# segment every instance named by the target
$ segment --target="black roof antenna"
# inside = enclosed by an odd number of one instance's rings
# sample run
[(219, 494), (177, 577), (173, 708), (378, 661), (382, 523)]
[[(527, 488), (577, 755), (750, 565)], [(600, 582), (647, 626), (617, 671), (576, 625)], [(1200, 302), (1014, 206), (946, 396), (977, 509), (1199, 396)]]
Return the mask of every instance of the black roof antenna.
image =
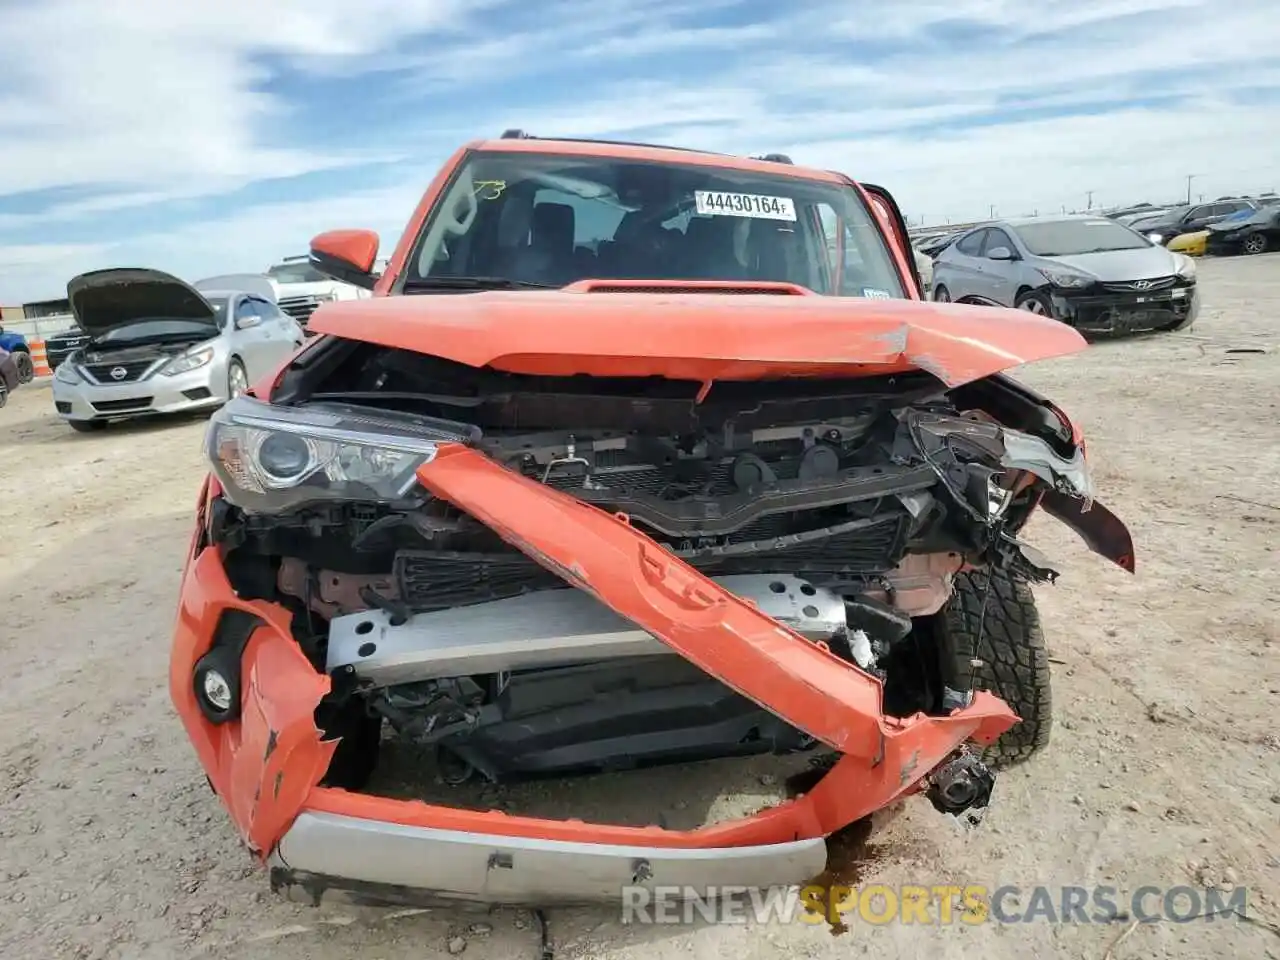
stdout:
[(502, 132), (501, 139), (531, 139), (530, 135), (520, 128), (510, 128)]
[(768, 162), (773, 162), (794, 165), (792, 160), (788, 155), (780, 153), (769, 153), (753, 158)]

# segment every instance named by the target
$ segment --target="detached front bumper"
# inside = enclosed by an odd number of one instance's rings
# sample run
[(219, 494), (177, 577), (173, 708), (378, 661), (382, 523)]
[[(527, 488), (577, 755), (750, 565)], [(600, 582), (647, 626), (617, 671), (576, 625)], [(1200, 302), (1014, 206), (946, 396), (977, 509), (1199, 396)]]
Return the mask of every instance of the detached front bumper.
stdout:
[(1055, 291), (1050, 293), (1055, 317), (1084, 333), (1125, 333), (1156, 330), (1173, 331), (1186, 329), (1194, 323), (1200, 308), (1200, 297), (1197, 283), (1150, 291), (1132, 290), (1100, 292), (1093, 290), (1078, 294)]
[[(948, 716), (889, 717), (883, 712), (881, 683), (722, 588), (613, 515), (512, 473), (472, 450), (446, 445), (418, 474), (423, 486), (490, 526), (509, 543), (617, 612), (726, 685), (843, 754), (809, 793), (746, 818), (686, 831), (533, 818), (392, 799), (319, 786), (335, 745), (322, 741), (313, 714), (331, 683), (308, 662), (289, 631), (292, 615), (278, 604), (240, 599), (229, 586), (217, 546), (204, 546), (198, 532), (184, 578), (171, 662), (171, 695), (212, 783), (250, 848), (271, 865), (276, 888), (298, 888), (309, 898), (331, 888), (401, 903), (453, 899), (544, 905), (617, 898), (624, 885), (764, 886), (805, 882), (823, 870), (826, 836), (921, 788), (925, 777), (967, 741), (991, 743), (1018, 720), (1006, 704), (986, 692)], [(192, 670), (217, 639), (229, 610), (251, 617), (255, 627), (241, 640), (241, 717), (217, 726), (205, 719), (195, 700)]]
[(143, 379), (116, 384), (95, 384), (85, 380), (74, 383), (68, 383), (55, 377), (52, 382), (55, 410), (62, 419), (82, 421), (120, 419), (151, 415), (174, 414), (212, 408), (224, 403), (227, 398), (225, 366), (216, 362), (174, 377), (156, 373)]

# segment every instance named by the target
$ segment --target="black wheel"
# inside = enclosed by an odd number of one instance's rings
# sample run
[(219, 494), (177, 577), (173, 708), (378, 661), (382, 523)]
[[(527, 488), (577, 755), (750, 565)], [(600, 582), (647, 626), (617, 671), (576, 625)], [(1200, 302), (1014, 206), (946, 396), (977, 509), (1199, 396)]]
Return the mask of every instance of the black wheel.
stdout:
[(20, 350), (13, 353), (13, 357), (17, 370), (19, 378), (19, 382), (24, 384), (31, 382), (34, 378), (34, 365), (30, 353)]
[(950, 302), (951, 298), (949, 292), (946, 287), (942, 285), (939, 285), (934, 288), (933, 299), (936, 302)]
[(8, 389), (2, 384), (0, 384), (0, 408), (3, 408), (7, 404), (8, 396)]
[(1031, 291), (1023, 294), (1016, 299), (1013, 307), (1038, 315), (1053, 318), (1054, 314), (1052, 305), (1048, 297), (1041, 293)]
[(1241, 248), (1243, 253), (1247, 255), (1253, 255), (1260, 254), (1266, 251), (1268, 247), (1268, 240), (1266, 235), (1260, 232), (1250, 234), (1242, 240)]
[(227, 381), (228, 399), (233, 400), (245, 393), (249, 387), (248, 375), (243, 364), (239, 359), (232, 358), (228, 364)]
[(967, 679), (972, 675), (974, 689), (986, 689), (1003, 699), (1022, 720), (984, 750), (982, 759), (996, 767), (1024, 761), (1047, 744), (1051, 731), (1052, 704), (1049, 660), (1034, 596), (1028, 583), (1003, 571), (992, 571), (989, 590), (987, 569), (956, 576), (952, 597), (937, 619), (942, 641), (944, 683), (949, 666), (952, 677)]
[(106, 422), (97, 420), (86, 421), (74, 420), (67, 421), (73, 430), (82, 433), (88, 433), (102, 431), (106, 426)]

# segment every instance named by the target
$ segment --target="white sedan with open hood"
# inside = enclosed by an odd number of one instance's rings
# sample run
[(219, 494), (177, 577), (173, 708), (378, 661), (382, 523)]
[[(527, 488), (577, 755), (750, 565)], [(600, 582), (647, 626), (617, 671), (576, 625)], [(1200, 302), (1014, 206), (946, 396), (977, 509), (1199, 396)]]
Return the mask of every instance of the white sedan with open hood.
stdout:
[(249, 274), (214, 277), (192, 285), (156, 269), (114, 268), (79, 275), (68, 283), (68, 298), (77, 323), (91, 338), (58, 366), (52, 385), (56, 412), (78, 432), (99, 429), (112, 420), (213, 408), (245, 392), (253, 381), (271, 372), (303, 343), (306, 336), (298, 322), (279, 310), (272, 285), (265, 277)]

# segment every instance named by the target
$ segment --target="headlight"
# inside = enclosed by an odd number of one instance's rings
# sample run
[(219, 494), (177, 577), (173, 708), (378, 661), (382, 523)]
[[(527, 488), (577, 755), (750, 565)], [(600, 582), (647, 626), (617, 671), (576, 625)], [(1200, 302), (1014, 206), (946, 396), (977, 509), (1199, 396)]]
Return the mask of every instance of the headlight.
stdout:
[(317, 501), (405, 502), (426, 497), (416, 486), (415, 470), (435, 457), (439, 443), (471, 443), (478, 435), (476, 428), (436, 419), (345, 404), (317, 404), (304, 407), (278, 406), (243, 396), (223, 406), (211, 419), (206, 441), (208, 458), (229, 502), (250, 513), (274, 513)]
[(161, 368), (160, 373), (171, 376), (188, 372), (206, 365), (212, 360), (215, 350), (211, 347), (205, 347), (180, 355)]
[(1176, 274), (1185, 279), (1194, 279), (1196, 276), (1196, 268), (1195, 261), (1191, 258), (1185, 255), (1177, 254), (1175, 259), (1179, 262), (1176, 268)]
[(1147, 238), (1154, 243), (1158, 244), (1162, 244), (1164, 238), (1162, 234), (1158, 233), (1147, 233)]
[(1077, 289), (1089, 286), (1095, 282), (1095, 278), (1087, 275), (1068, 272), (1048, 270), (1041, 269), (1040, 271), (1053, 286), (1065, 289)]
[(56, 369), (54, 373), (54, 379), (66, 384), (74, 384), (82, 382), (82, 378), (76, 369), (76, 365), (68, 358), (61, 363)]

